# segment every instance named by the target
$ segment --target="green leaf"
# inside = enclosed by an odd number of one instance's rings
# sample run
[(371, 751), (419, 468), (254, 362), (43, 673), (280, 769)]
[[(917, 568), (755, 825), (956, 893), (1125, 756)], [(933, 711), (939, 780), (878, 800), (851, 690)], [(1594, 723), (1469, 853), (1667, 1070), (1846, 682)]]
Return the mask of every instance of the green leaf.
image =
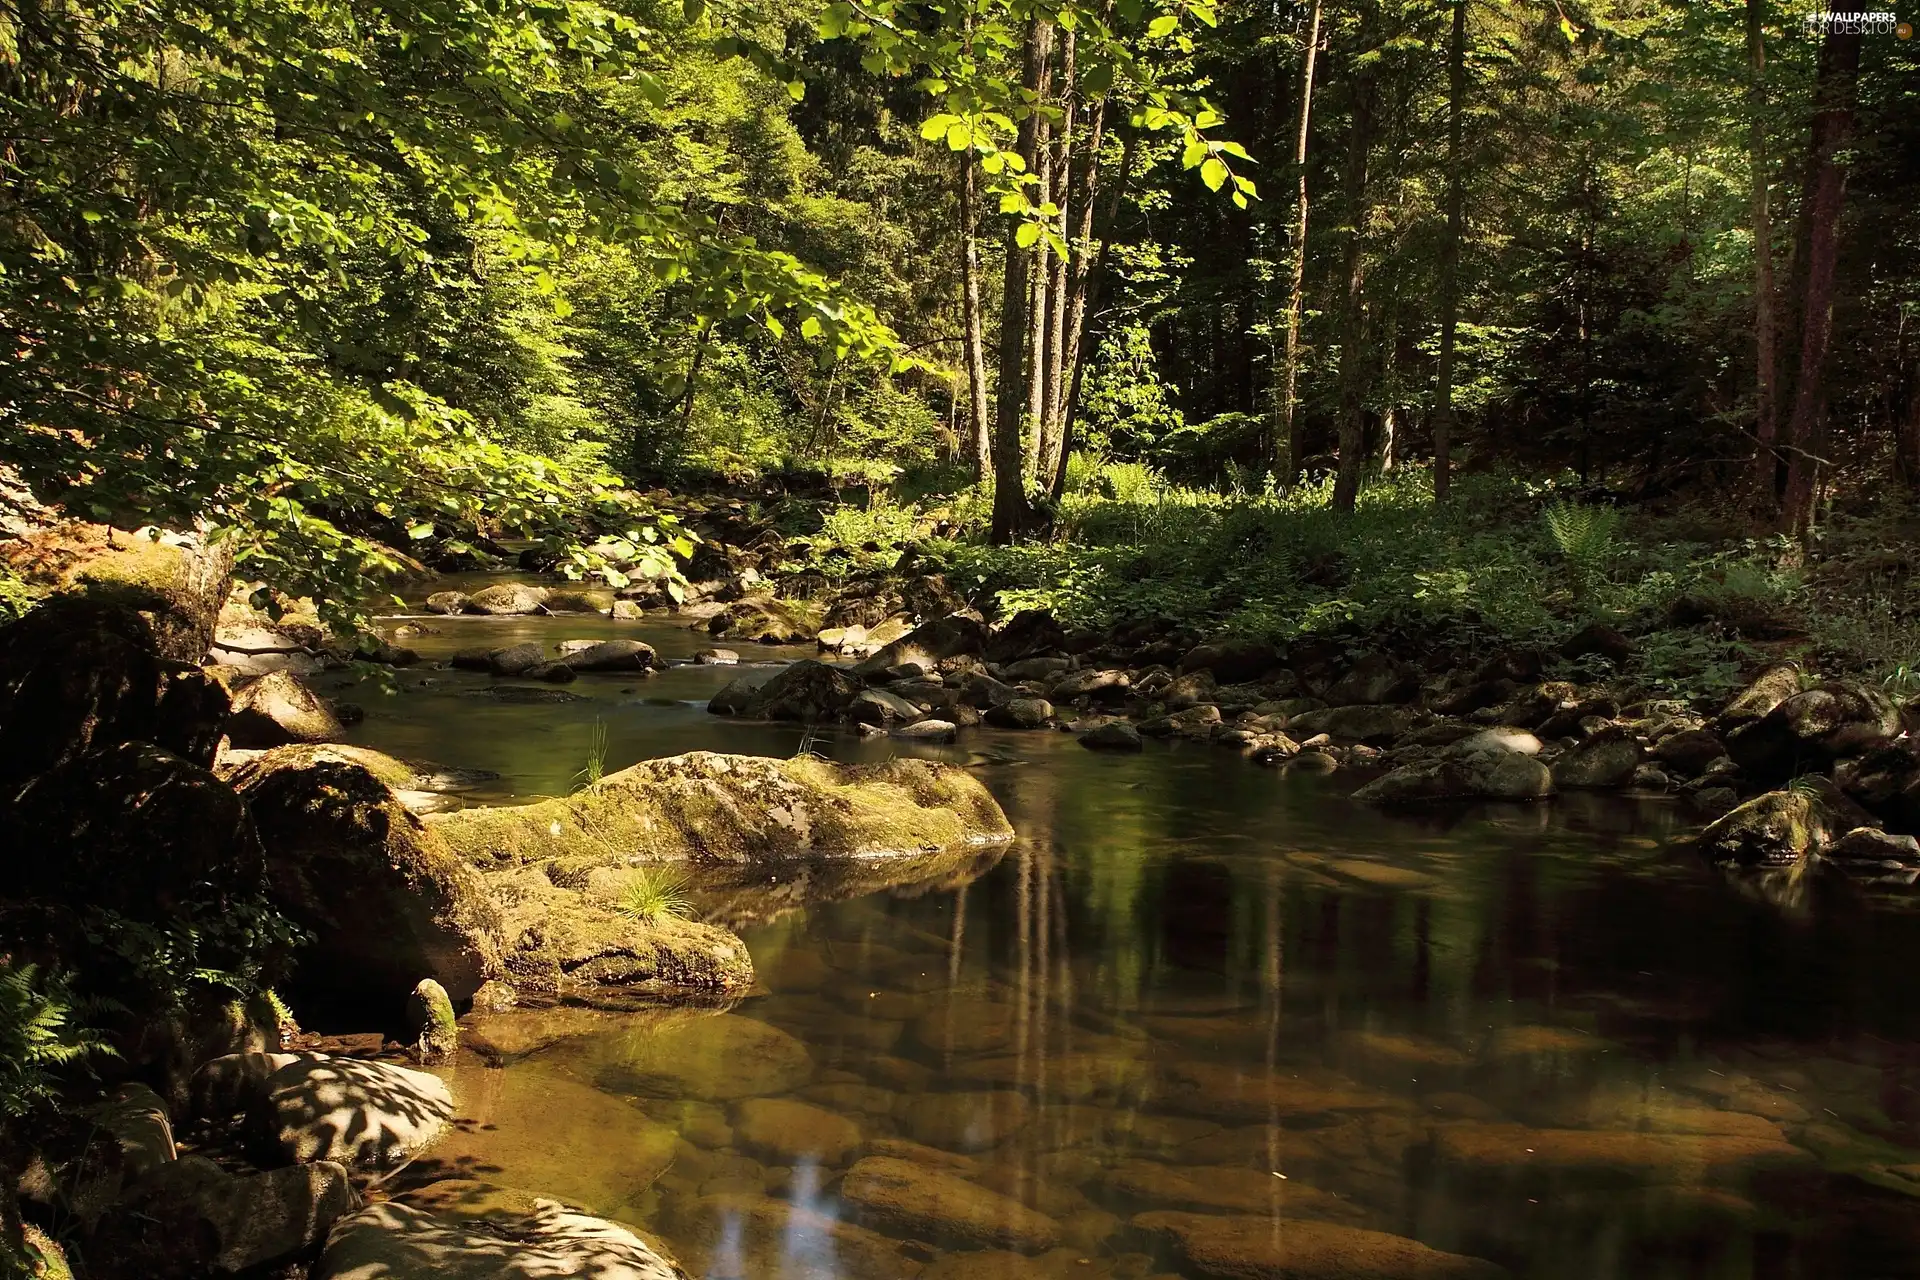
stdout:
[(1038, 223), (1030, 222), (1023, 222), (1017, 228), (1015, 234), (1015, 241), (1017, 246), (1024, 249), (1031, 248), (1039, 241), (1041, 234), (1041, 228)]
[(1208, 157), (1200, 167), (1200, 175), (1203, 182), (1210, 190), (1217, 191), (1221, 189), (1230, 175), (1226, 164), (1216, 157)]
[(1161, 39), (1173, 33), (1179, 27), (1179, 20), (1176, 14), (1164, 14), (1157, 17), (1149, 24), (1147, 34), (1150, 39)]
[(432, 537), (436, 531), (436, 526), (428, 521), (408, 526), (407, 533), (410, 539), (417, 541)]

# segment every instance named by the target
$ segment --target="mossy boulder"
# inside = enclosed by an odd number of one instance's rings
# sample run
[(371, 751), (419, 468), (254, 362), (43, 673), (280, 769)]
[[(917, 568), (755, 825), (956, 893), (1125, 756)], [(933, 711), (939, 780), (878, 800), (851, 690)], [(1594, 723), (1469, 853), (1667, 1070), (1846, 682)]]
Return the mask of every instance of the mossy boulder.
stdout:
[(226, 732), (233, 745), (244, 748), (263, 748), (298, 743), (317, 743), (337, 740), (345, 730), (331, 706), (293, 673), (276, 670), (246, 684), (234, 698)]
[(813, 640), (819, 628), (819, 619), (811, 607), (799, 601), (776, 599), (770, 596), (751, 596), (728, 605), (708, 622), (708, 631), (717, 638), (768, 644), (791, 644)]
[(151, 742), (200, 767), (210, 766), (230, 708), (226, 691), (198, 668), (167, 659), (151, 619), (131, 606), (75, 596), (54, 597), (0, 630), (0, 790), (86, 753), (128, 742)]
[(1528, 801), (1542, 799), (1555, 794), (1553, 776), (1547, 767), (1529, 755), (1511, 751), (1477, 751), (1461, 757), (1424, 761), (1401, 767), (1356, 789), (1354, 800), (1388, 807), (1473, 799)]
[(424, 975), (438, 980), (456, 1000), (464, 1000), (498, 969), (499, 910), (477, 872), (465, 863), (396, 796), (393, 783), (413, 772), (398, 761), (369, 764), (361, 751), (350, 757), (326, 747), (290, 746), (270, 750), (238, 767), (231, 780), (251, 810), (268, 850), (267, 874), (272, 898), (287, 915), (314, 935), (297, 974), (301, 988), (322, 998), (377, 993), (397, 1002)]
[(1800, 773), (1827, 769), (1838, 758), (1864, 754), (1893, 742), (1904, 731), (1899, 711), (1893, 702), (1878, 691), (1850, 681), (1827, 681), (1783, 700), (1763, 716), (1725, 735), (1728, 754), (1750, 775), (1760, 780), (1778, 782)]
[(1826, 779), (1810, 779), (1792, 789), (1770, 792), (1742, 803), (1708, 826), (1699, 836), (1699, 848), (1710, 861), (1744, 867), (1778, 867), (1794, 865), (1810, 854), (1819, 852), (1840, 835), (1861, 824), (1856, 820), (1864, 816)]
[(210, 542), (196, 535), (173, 534), (151, 528), (128, 531), (80, 521), (53, 526), (18, 541), (7, 548), (8, 561), (26, 581), (101, 604), (116, 604), (137, 611), (148, 625), (158, 657), (196, 665), (207, 655), (228, 590), (233, 560), (233, 541)]
[(570, 888), (554, 882), (560, 868), (525, 866), (484, 877), (499, 912), (499, 963), (503, 978), (518, 992), (540, 995), (571, 994), (612, 987), (703, 991), (730, 993), (745, 991), (753, 984), (753, 967), (745, 943), (722, 927), (668, 916), (646, 921), (620, 909), (607, 892), (592, 892), (594, 879), (618, 876), (604, 868), (597, 876), (578, 877), (585, 888)]
[(114, 911), (135, 920), (159, 920), (188, 900), (201, 906), (260, 892), (266, 860), (252, 818), (237, 794), (209, 771), (149, 743), (122, 743), (70, 760), (41, 775), (21, 790), (12, 807), (9, 896)]
[(1762, 669), (1748, 685), (1731, 699), (1715, 722), (1714, 728), (1723, 737), (1762, 719), (1783, 702), (1799, 693), (1801, 688), (1801, 669), (1797, 663), (1788, 661), (1772, 664)]
[(984, 786), (963, 768), (900, 758), (876, 764), (844, 765), (809, 756), (785, 759), (699, 752), (642, 762), (607, 777), (570, 797), (521, 806), (474, 808), (428, 817), (429, 827), (465, 858), (481, 866), (496, 867), (556, 859), (579, 865), (627, 866), (633, 860), (745, 864), (910, 854), (926, 850), (1003, 841), (1012, 835), (1005, 815)]
[(507, 616), (544, 613), (548, 592), (545, 588), (525, 583), (503, 583), (484, 588), (467, 598), (463, 606), (464, 612)]
[[(767, 680), (752, 688), (742, 704), (742, 714), (756, 718), (813, 724), (836, 721), (847, 709), (863, 687), (862, 682), (845, 670), (814, 660), (803, 660), (791, 664)], [(716, 695), (715, 704), (740, 681), (736, 681)]]
[(855, 667), (855, 672), (864, 676), (875, 675), (902, 664), (912, 663), (933, 671), (942, 661), (964, 655), (977, 655), (985, 651), (989, 638), (987, 626), (975, 618), (962, 614), (954, 614), (926, 622), (900, 638), (882, 646)]
[(1552, 764), (1551, 773), (1556, 786), (1563, 788), (1619, 789), (1629, 785), (1644, 757), (1644, 750), (1631, 732), (1621, 726), (1609, 726), (1569, 749)]

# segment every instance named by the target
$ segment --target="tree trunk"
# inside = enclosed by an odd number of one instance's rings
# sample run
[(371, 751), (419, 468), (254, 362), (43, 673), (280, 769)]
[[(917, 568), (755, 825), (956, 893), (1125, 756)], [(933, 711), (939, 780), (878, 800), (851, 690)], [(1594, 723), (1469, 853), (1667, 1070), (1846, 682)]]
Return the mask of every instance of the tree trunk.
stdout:
[[(1097, 147), (1104, 122), (1104, 101), (1094, 116), (1094, 142), (1086, 166), (1090, 176), (1087, 181), (1071, 296), (1066, 365), (1067, 389), (1062, 409), (1061, 452), (1051, 483), (1051, 494), (1057, 499), (1065, 490), (1066, 470), (1085, 367), (1098, 345), (1100, 334), (1097, 330), (1087, 341), (1087, 322), (1097, 311), (1111, 241), (1121, 202), (1136, 159), (1137, 136), (1129, 131), (1123, 138), (1119, 171), (1107, 188), (1096, 220), (1095, 197), (1100, 194), (1097, 179)], [(1096, 230), (1099, 236), (1098, 249), (1092, 248)]]
[[(991, 537), (994, 544), (1009, 544), (1028, 523), (1029, 510), (1025, 492), (1025, 455), (1023, 431), (1032, 394), (1032, 384), (1023, 362), (1032, 332), (1030, 305), (1035, 266), (1035, 253), (1017, 244), (1018, 221), (1008, 227), (1001, 322), (994, 450), (996, 481)], [(1024, 85), (1038, 99), (1045, 82), (1052, 32), (1051, 23), (1037, 17), (1029, 23), (1024, 54)], [(1041, 153), (1041, 118), (1031, 113), (1020, 122), (1017, 147), (1030, 169), (1036, 167)]]
[(1297, 419), (1297, 393), (1300, 330), (1304, 315), (1304, 291), (1309, 211), (1307, 159), (1315, 69), (1322, 13), (1321, 0), (1313, 0), (1303, 61), (1301, 95), (1294, 160), (1297, 185), (1287, 322), (1285, 330), (1283, 366), (1279, 383), (1274, 425), (1268, 446), (1269, 462), (1284, 485), (1291, 485), (1300, 465), (1302, 440)]
[(1815, 106), (1802, 217), (1805, 249), (1804, 290), (1800, 297), (1799, 350), (1790, 412), (1781, 433), (1790, 458), (1781, 527), (1790, 532), (1805, 533), (1812, 525), (1824, 434), (1824, 372), (1831, 336), (1839, 233), (1846, 177), (1841, 155), (1852, 134), (1862, 36), (1842, 31), (1836, 23), (1823, 38), (1815, 84)]
[(1364, 406), (1366, 360), (1364, 290), (1366, 274), (1366, 236), (1369, 219), (1369, 166), (1376, 87), (1373, 72), (1365, 68), (1357, 77), (1352, 128), (1343, 184), (1347, 220), (1344, 260), (1345, 295), (1342, 311), (1339, 384), (1338, 469), (1334, 494), (1335, 509), (1350, 513), (1356, 504), (1366, 464)]
[(969, 393), (965, 455), (977, 480), (986, 477), (992, 469), (984, 346), (984, 333), (979, 282), (980, 273), (975, 202), (977, 180), (973, 154), (962, 154), (959, 188), (962, 296), (965, 356)]
[(1440, 265), (1440, 326), (1434, 430), (1434, 461), (1433, 484), (1436, 503), (1446, 503), (1450, 492), (1451, 451), (1455, 421), (1453, 402), (1455, 353), (1458, 315), (1458, 273), (1464, 217), (1463, 142), (1467, 0), (1454, 0), (1448, 55), (1447, 185), (1445, 198), (1446, 230)]
[(1756, 409), (1755, 428), (1756, 449), (1752, 483), (1760, 508), (1769, 514), (1778, 510), (1781, 471), (1778, 444), (1779, 423), (1776, 380), (1778, 375), (1774, 269), (1766, 155), (1766, 108), (1763, 0), (1746, 0), (1746, 32), (1750, 69), (1749, 98), (1749, 162), (1751, 173), (1751, 200), (1755, 261)]
[[(1040, 444), (1037, 476), (1049, 480), (1059, 468), (1063, 448), (1064, 406), (1066, 391), (1065, 349), (1067, 344), (1069, 259), (1055, 253), (1046, 279), (1047, 315), (1045, 389), (1039, 428)], [(1060, 77), (1062, 120), (1055, 146), (1056, 154), (1050, 189), (1060, 210), (1054, 229), (1064, 242), (1070, 233), (1068, 221), (1073, 192), (1074, 123), (1076, 118), (1075, 69), (1075, 34), (1069, 30), (1062, 41)]]

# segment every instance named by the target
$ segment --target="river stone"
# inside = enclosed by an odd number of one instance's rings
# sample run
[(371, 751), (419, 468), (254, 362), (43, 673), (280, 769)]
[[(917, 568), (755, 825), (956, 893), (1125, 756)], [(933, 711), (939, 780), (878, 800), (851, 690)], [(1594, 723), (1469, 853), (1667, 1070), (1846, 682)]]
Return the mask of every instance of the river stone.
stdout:
[(1114, 720), (1097, 726), (1079, 736), (1078, 741), (1084, 747), (1095, 750), (1140, 751), (1144, 746), (1141, 734), (1134, 726), (1124, 721)]
[(944, 661), (965, 656), (978, 656), (986, 648), (989, 636), (986, 625), (975, 618), (956, 613), (932, 619), (894, 640), (884, 643), (853, 669), (858, 674), (866, 678), (902, 664), (914, 663), (926, 671), (936, 670)]
[(757, 718), (806, 723), (825, 723), (838, 719), (862, 689), (860, 680), (843, 669), (810, 659), (793, 662), (757, 687), (746, 698), (739, 713)]
[(1177, 676), (1162, 689), (1153, 695), (1161, 700), (1170, 711), (1185, 709), (1204, 703), (1217, 702), (1218, 684), (1211, 671), (1201, 670)]
[(178, 1159), (167, 1105), (151, 1087), (135, 1081), (118, 1086), (106, 1101), (88, 1112), (88, 1118), (116, 1144), (120, 1152), (119, 1168), (128, 1178), (137, 1180)]
[(1047, 687), (1046, 697), (1054, 703), (1068, 703), (1082, 697), (1088, 697), (1101, 702), (1119, 702), (1126, 697), (1130, 688), (1130, 678), (1126, 672), (1115, 669), (1089, 669), (1065, 674)]
[(677, 1240), (688, 1241), (683, 1260), (698, 1277), (794, 1280), (910, 1280), (920, 1273), (925, 1248), (903, 1249), (903, 1243), (804, 1204), (739, 1191), (707, 1194), (676, 1210), (670, 1221)]
[(701, 649), (691, 656), (694, 665), (717, 665), (728, 666), (737, 665), (740, 661), (740, 656), (735, 650), (720, 648)]
[(1134, 1217), (1134, 1229), (1173, 1237), (1199, 1275), (1236, 1280), (1498, 1280), (1509, 1272), (1485, 1260), (1435, 1250), (1414, 1240), (1367, 1229), (1308, 1220), (1275, 1220), (1265, 1216), (1219, 1216), (1173, 1211), (1152, 1211)]
[(1445, 1125), (1436, 1130), (1435, 1157), (1440, 1167), (1471, 1179), (1509, 1181), (1533, 1194), (1555, 1187), (1611, 1188), (1644, 1185), (1740, 1186), (1758, 1175), (1783, 1172), (1805, 1172), (1817, 1166), (1812, 1154), (1777, 1138), (1738, 1135), (1532, 1128), (1519, 1125)]
[(1669, 767), (1669, 771), (1685, 778), (1699, 777), (1711, 763), (1727, 755), (1725, 744), (1715, 733), (1703, 728), (1670, 733), (1656, 742), (1652, 750), (1653, 759)]
[(298, 1059), (279, 1068), (264, 1083), (264, 1096), (249, 1113), (249, 1125), (261, 1142), (271, 1142), (289, 1161), (302, 1162), (325, 1160), (384, 1167), (404, 1163), (432, 1144), (444, 1132), (454, 1110), (453, 1096), (444, 1082), (431, 1074), (378, 1061), (318, 1056)]
[(432, 593), (426, 598), (424, 606), (428, 612), (441, 615), (455, 615), (469, 612), (470, 598), (466, 593), (455, 591), (441, 591)]
[[(212, 773), (152, 744), (125, 742), (73, 758), (36, 777), (16, 794), (0, 844), (9, 850), (5, 888), (8, 898), (86, 904), (141, 922), (178, 924), (175, 903), (230, 900), (259, 895), (264, 887), (265, 854), (248, 806)], [(76, 955), (93, 944), (75, 937)]]
[(535, 1213), (512, 1223), (475, 1223), (436, 1215), (394, 1201), (372, 1205), (337, 1222), (313, 1275), (315, 1280), (550, 1280), (561, 1275), (579, 1280), (678, 1280), (679, 1270), (631, 1232), (613, 1223), (569, 1210), (552, 1201), (538, 1201)]
[(978, 1092), (929, 1092), (908, 1100), (901, 1115), (902, 1126), (913, 1139), (928, 1146), (960, 1151), (978, 1151), (997, 1146), (1028, 1126), (1031, 1107), (1026, 1095), (1010, 1089)]
[(1279, 654), (1272, 644), (1262, 640), (1230, 639), (1196, 645), (1188, 650), (1179, 658), (1178, 669), (1180, 673), (1200, 670), (1210, 671), (1219, 682), (1230, 684), (1257, 680), (1269, 670), (1279, 664)]
[(1057, 1222), (1013, 1199), (918, 1162), (874, 1155), (857, 1162), (842, 1181), (841, 1196), (857, 1210), (859, 1216), (882, 1229), (963, 1247), (1005, 1248), (1029, 1254), (1053, 1248), (1060, 1238)]
[(1145, 736), (1170, 737), (1204, 740), (1209, 739), (1222, 720), (1219, 707), (1211, 705), (1191, 706), (1173, 714), (1142, 722), (1137, 729)]
[(1414, 720), (1414, 712), (1402, 706), (1374, 705), (1350, 705), (1307, 712), (1289, 717), (1286, 728), (1291, 736), (1299, 740), (1322, 732), (1341, 742), (1356, 742), (1380, 745), (1392, 742), (1408, 730)]
[(791, 1035), (764, 1022), (732, 1013), (689, 1020), (619, 1044), (619, 1056), (607, 1065), (603, 1078), (627, 1091), (663, 1097), (725, 1100), (788, 1093), (811, 1080), (815, 1067), (806, 1047)]
[(1631, 784), (1645, 754), (1639, 743), (1630, 731), (1620, 726), (1610, 726), (1579, 743), (1556, 759), (1550, 770), (1554, 784), (1561, 788), (1619, 789)]
[(713, 637), (745, 642), (775, 645), (799, 643), (814, 639), (819, 623), (809, 606), (799, 601), (779, 600), (767, 595), (754, 595), (731, 603), (708, 620), (707, 629)]
[(543, 612), (548, 593), (545, 588), (523, 583), (509, 583), (490, 586), (470, 595), (466, 603), (467, 611), (490, 615), (529, 615)]
[(263, 753), (236, 769), (230, 781), (251, 810), (268, 847), (267, 876), (275, 905), (314, 936), (298, 973), (296, 989), (336, 994), (387, 992), (396, 1003), (424, 976), (437, 980), (457, 1003), (468, 998), (498, 970), (500, 911), (484, 882), (398, 797), (392, 784), (413, 775), (408, 765), (359, 748), (350, 755), (322, 746), (287, 746)]
[(1148, 1160), (1123, 1160), (1104, 1172), (1100, 1183), (1110, 1194), (1159, 1207), (1349, 1222), (1363, 1220), (1367, 1215), (1359, 1206), (1293, 1178), (1274, 1177), (1273, 1171), (1233, 1166), (1170, 1165)]
[(1803, 791), (1775, 791), (1747, 800), (1713, 822), (1699, 835), (1699, 849), (1711, 861), (1742, 866), (1789, 866), (1822, 847), (1828, 836), (1826, 820), (1813, 796)]
[(996, 1053), (1013, 1047), (1020, 1018), (1018, 1006), (1004, 1001), (953, 993), (942, 1003), (933, 1004), (915, 1023), (914, 1034), (920, 1044), (938, 1055)]
[(275, 671), (251, 681), (234, 697), (227, 730), (232, 746), (244, 748), (264, 748), (299, 742), (310, 743), (334, 741), (344, 734), (343, 726), (329, 705), (289, 671)]
[(564, 654), (566, 664), (578, 672), (637, 672), (646, 671), (657, 665), (655, 649), (649, 645), (632, 639), (610, 639), (591, 644), (587, 647), (569, 651)]
[(1383, 654), (1370, 654), (1363, 657), (1348, 671), (1328, 688), (1324, 700), (1332, 707), (1405, 703), (1413, 699), (1419, 694), (1420, 674), (1416, 668)]
[(1023, 697), (1012, 697), (989, 707), (985, 715), (986, 722), (997, 727), (1026, 730), (1045, 728), (1051, 720), (1054, 713), (1053, 705), (1045, 698)]
[(1071, 664), (1068, 658), (1055, 656), (1037, 656), (1006, 664), (1000, 670), (1003, 679), (1016, 682), (1029, 681), (1048, 681), (1067, 671)]
[(857, 723), (885, 725), (894, 721), (911, 722), (924, 714), (923, 709), (899, 694), (885, 689), (865, 689), (855, 696), (847, 707), (846, 714), (849, 719)]
[(1825, 851), (1825, 857), (1848, 870), (1874, 870), (1920, 866), (1920, 841), (1912, 835), (1890, 833), (1873, 827), (1857, 827), (1845, 834)]
[(547, 658), (539, 645), (531, 641), (489, 651), (487, 659), (487, 668), (490, 674), (500, 677), (515, 677), (524, 676), (547, 664)]
[(1595, 621), (1589, 624), (1561, 645), (1559, 651), (1562, 657), (1574, 661), (1587, 656), (1603, 656), (1616, 667), (1623, 667), (1635, 656), (1636, 648), (1632, 640), (1616, 629)]
[(85, 754), (136, 741), (153, 744), (203, 768), (212, 765), (228, 713), (228, 693), (203, 671), (163, 663), (151, 620), (135, 608), (76, 597), (54, 597), (0, 630), (0, 793), (10, 793), (25, 780)]
[(1796, 662), (1786, 661), (1772, 664), (1763, 669), (1746, 688), (1732, 698), (1714, 722), (1714, 729), (1722, 738), (1765, 717), (1783, 702), (1800, 693), (1801, 669)]
[(949, 743), (957, 738), (958, 727), (954, 722), (935, 718), (928, 718), (910, 724), (897, 726), (890, 731), (893, 737), (909, 740)]
[(428, 816), (428, 827), (467, 859), (485, 865), (516, 865), (562, 857), (583, 864), (627, 867), (635, 850), (646, 850), (650, 860), (748, 865), (812, 859), (871, 858), (998, 843), (1012, 836), (1007, 818), (983, 784), (960, 766), (906, 758), (846, 766), (808, 755), (785, 759), (696, 752), (642, 762), (608, 776), (569, 797), (520, 806), (474, 808)]
[(733, 1111), (734, 1137), (738, 1147), (781, 1165), (814, 1164), (830, 1168), (842, 1166), (862, 1147), (862, 1137), (859, 1126), (835, 1113), (807, 1103), (787, 1099), (752, 1098), (740, 1103)]
[(1425, 761), (1401, 767), (1356, 789), (1353, 799), (1386, 807), (1467, 799), (1535, 800), (1554, 794), (1551, 771), (1534, 758), (1515, 752), (1476, 752), (1465, 757)]
[(1828, 681), (1786, 699), (1761, 718), (1724, 735), (1729, 756), (1747, 773), (1761, 781), (1778, 782), (1800, 773), (1824, 770), (1840, 757), (1860, 755), (1890, 743), (1904, 731), (1897, 706), (1881, 692), (1850, 681)]
[(1269, 1074), (1260, 1068), (1245, 1069), (1228, 1063), (1191, 1061), (1158, 1065), (1156, 1069), (1158, 1103), (1164, 1109), (1228, 1123), (1267, 1122), (1276, 1117), (1282, 1122), (1307, 1123), (1330, 1120), (1344, 1114), (1396, 1109), (1400, 1104), (1391, 1098), (1337, 1077)]
[(1057, 661), (1050, 656), (1066, 647), (1067, 635), (1050, 611), (1042, 609), (1025, 609), (1017, 612), (990, 636), (982, 655), (987, 662), (1006, 665), (1035, 660)]

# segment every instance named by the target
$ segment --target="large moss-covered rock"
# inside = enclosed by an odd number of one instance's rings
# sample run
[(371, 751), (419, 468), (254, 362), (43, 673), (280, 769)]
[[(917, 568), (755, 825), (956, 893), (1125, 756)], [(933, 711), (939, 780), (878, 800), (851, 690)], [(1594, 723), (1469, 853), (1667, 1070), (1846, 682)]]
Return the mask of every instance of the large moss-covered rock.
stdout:
[(1788, 661), (1771, 664), (1763, 669), (1743, 690), (1731, 699), (1715, 722), (1715, 729), (1723, 737), (1762, 719), (1783, 702), (1799, 693), (1801, 686), (1801, 669), (1797, 663)]
[(1785, 699), (1760, 718), (1725, 735), (1728, 754), (1753, 777), (1766, 781), (1781, 781), (1801, 773), (1827, 769), (1838, 758), (1863, 754), (1891, 743), (1903, 730), (1897, 706), (1880, 692), (1850, 681), (1829, 681)]
[(751, 596), (729, 605), (709, 621), (708, 630), (713, 636), (738, 641), (772, 644), (791, 644), (812, 640), (820, 627), (812, 608), (801, 602), (775, 599), (769, 596)]
[(491, 615), (526, 615), (544, 612), (548, 593), (545, 588), (525, 583), (505, 583), (487, 587), (475, 593), (464, 602), (463, 611)]
[(1739, 805), (1707, 827), (1699, 837), (1699, 848), (1710, 861), (1748, 867), (1776, 867), (1792, 865), (1863, 823), (1866, 816), (1825, 778), (1809, 778), (1790, 789), (1766, 793)]
[(499, 969), (500, 912), (480, 876), (399, 800), (392, 784), (412, 771), (396, 761), (379, 768), (322, 747), (292, 746), (267, 751), (236, 769), (232, 782), (250, 807), (267, 845), (270, 893), (282, 910), (314, 935), (297, 976), (302, 986), (329, 996), (353, 991), (384, 993), (397, 1004), (422, 976), (437, 979), (456, 1000), (464, 1000)]
[(1643, 749), (1629, 730), (1619, 726), (1609, 726), (1568, 750), (1553, 763), (1551, 773), (1555, 784), (1562, 788), (1618, 789), (1629, 785), (1644, 757)]
[(232, 745), (244, 748), (263, 748), (298, 743), (334, 742), (345, 732), (333, 709), (298, 677), (287, 671), (274, 671), (248, 683), (235, 695), (227, 732)]
[(728, 993), (747, 990), (753, 982), (753, 966), (745, 943), (722, 927), (668, 916), (648, 921), (620, 909), (610, 895), (556, 885), (545, 868), (528, 865), (484, 877), (500, 916), (498, 958), (504, 978), (518, 991), (546, 995), (577, 993), (607, 987), (671, 988)]
[(1835, 771), (1835, 780), (1851, 799), (1899, 830), (1920, 833), (1920, 741), (1910, 737), (1869, 753), (1857, 760), (1840, 762)]
[(234, 541), (211, 542), (197, 535), (170, 533), (151, 528), (129, 531), (83, 522), (67, 522), (41, 530), (6, 546), (6, 560), (24, 579), (70, 596), (82, 596), (98, 604), (115, 604), (137, 611), (148, 625), (157, 655), (169, 661), (197, 664), (207, 655), (230, 581)]
[(154, 920), (181, 909), (186, 902), (209, 908), (261, 891), (265, 858), (253, 821), (238, 795), (209, 771), (151, 744), (128, 742), (75, 758), (41, 775), (22, 789), (13, 807), (7, 896), (40, 899), (115, 912), (136, 920)]
[(164, 645), (150, 618), (129, 605), (70, 596), (51, 599), (0, 631), (0, 790), (89, 752), (127, 742), (152, 742), (199, 766), (210, 766), (228, 715), (226, 691), (197, 668), (163, 658)]
[(560, 859), (575, 865), (628, 866), (632, 859), (736, 864), (889, 855), (1005, 840), (1012, 834), (1005, 816), (984, 785), (961, 768), (906, 758), (866, 765), (844, 765), (809, 756), (782, 759), (697, 752), (643, 762), (607, 777), (570, 797), (521, 806), (469, 809), (428, 817), (428, 826), (465, 858), (487, 867)]
[(912, 662), (930, 671), (944, 660), (963, 655), (977, 655), (985, 651), (989, 638), (986, 624), (964, 614), (954, 614), (924, 623), (903, 637), (881, 647), (854, 668), (857, 674), (874, 675), (900, 665)]

